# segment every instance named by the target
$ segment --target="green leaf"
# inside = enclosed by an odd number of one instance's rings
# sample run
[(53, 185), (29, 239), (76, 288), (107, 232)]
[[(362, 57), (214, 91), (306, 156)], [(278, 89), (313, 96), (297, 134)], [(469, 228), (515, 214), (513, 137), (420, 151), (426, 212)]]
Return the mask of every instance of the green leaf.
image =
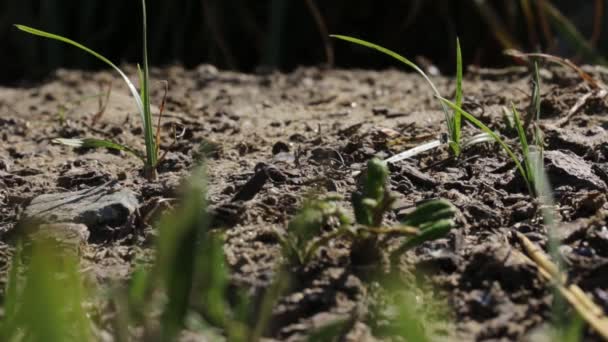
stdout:
[(133, 97), (140, 112), (142, 120), (146, 150), (146, 158), (143, 159), (147, 177), (152, 178), (156, 175), (155, 169), (158, 162), (158, 156), (157, 145), (155, 139), (150, 106), (149, 87), (149, 72), (147, 50), (147, 22), (146, 5), (145, 0), (142, 0), (143, 22), (143, 55), (144, 60), (143, 71), (139, 70), (140, 81), (141, 85), (141, 95), (131, 81), (122, 70), (105, 57), (89, 48), (79, 43), (67, 38), (23, 25), (14, 25), (20, 30), (31, 34), (58, 41), (74, 46), (94, 56), (114, 69), (118, 72), (126, 83)]
[(490, 135), (505, 151), (516, 165), (517, 168), (521, 175), (526, 179), (527, 175), (525, 170), (518, 158), (508, 146), (497, 134), (484, 124), (472, 115), (456, 105), (450, 101), (444, 98), (438, 98), (452, 108), (459, 111), (466, 119), (475, 125), (479, 128), (484, 132)]
[(400, 254), (427, 241), (431, 241), (440, 238), (444, 236), (453, 228), (454, 224), (453, 220), (449, 219), (435, 222), (430, 226), (425, 229), (418, 235), (408, 239), (399, 249)]
[(415, 211), (407, 216), (401, 223), (408, 226), (417, 227), (440, 220), (448, 219), (452, 219), (456, 213), (456, 209), (449, 201), (442, 199), (432, 200), (417, 206)]
[(513, 119), (518, 135), (521, 147), (525, 165), (526, 171), (526, 176), (524, 178), (529, 188), (532, 188), (531, 184), (533, 184), (534, 178), (533, 179), (534, 174), (532, 170), (532, 165), (529, 161), (529, 147), (526, 135), (525, 129), (521, 120), (519, 113), (515, 107), (513, 103), (511, 103), (513, 114)]
[(9, 340), (16, 329), (15, 325), (18, 311), (20, 297), (19, 280), (19, 276), (22, 269), (20, 266), (23, 248), (19, 242), (14, 252), (7, 278), (7, 282), (4, 295), (4, 310), (5, 318), (0, 323), (0, 340)]
[[(90, 302), (91, 298), (86, 298), (83, 283), (79, 273), (77, 257), (61, 249), (55, 240), (51, 239), (35, 239), (28, 248), (29, 261), (24, 269), (24, 278), (23, 287), (18, 294), (18, 304), (17, 313), (12, 316), (14, 330), (8, 333), (8, 341), (93, 341), (92, 323), (88, 315), (83, 308), (83, 304)], [(18, 338), (23, 336), (25, 332), (26, 339)]]
[(224, 325), (227, 317), (228, 309), (226, 299), (226, 293), (229, 277), (223, 249), (223, 241), (220, 235), (208, 232), (205, 235), (199, 249), (198, 264), (197, 268), (200, 273), (198, 281), (201, 287), (199, 291), (202, 298), (202, 307), (204, 308), (206, 320), (215, 325), (221, 327)]
[[(462, 82), (463, 76), (462, 57), (460, 43), (457, 37), (456, 46), (456, 55), (457, 59), (456, 66), (456, 87), (455, 102), (458, 107), (462, 107), (463, 97)], [(452, 138), (453, 143), (452, 149), (457, 157), (460, 152), (461, 124), (461, 115), (459, 111), (454, 111), (452, 118), (453, 120), (452, 125), (452, 129), (454, 134)]]
[(557, 8), (552, 5), (550, 1), (543, 1), (544, 9), (551, 19), (553, 25), (560, 33), (566, 41), (570, 42), (573, 46), (575, 51), (582, 53), (587, 58), (597, 64), (607, 65), (608, 63), (602, 56), (597, 53), (587, 40), (577, 29), (568, 18), (563, 15)]
[(131, 93), (142, 116), (142, 120), (144, 120), (144, 111), (143, 104), (139, 96), (136, 88), (124, 72), (109, 60), (100, 54), (85, 46), (68, 38), (23, 25), (16, 24), (15, 27), (20, 30), (30, 34), (66, 43), (76, 47), (92, 55), (108, 65), (118, 72), (127, 85)]
[(387, 200), (386, 185), (389, 174), (387, 163), (374, 157), (368, 163), (363, 188), (361, 193), (356, 192), (352, 194), (352, 201), (357, 222), (363, 225), (370, 226), (378, 224), (384, 214), (383, 211), (387, 210), (385, 201)]
[(491, 136), (486, 133), (480, 133), (464, 141), (461, 145), (462, 148), (467, 148), (474, 145), (487, 142), (493, 142), (494, 140)]
[(139, 311), (147, 305), (146, 300), (148, 290), (150, 285), (149, 283), (150, 277), (144, 266), (140, 265), (141, 266), (136, 267), (131, 276), (128, 292), (128, 301), (131, 313), (132, 313), (139, 318), (146, 313)]
[(193, 295), (193, 287), (200, 270), (197, 260), (200, 252), (201, 243), (208, 232), (208, 220), (206, 208), (206, 185), (204, 172), (200, 170), (194, 174), (185, 188), (186, 193), (182, 206), (169, 215), (162, 218), (159, 224), (159, 236), (157, 240), (157, 266), (160, 277), (159, 282), (164, 290), (167, 300), (161, 318), (162, 333), (161, 341), (173, 341), (175, 337), (183, 327), (185, 319), (190, 308), (190, 300)]
[(127, 146), (116, 143), (111, 141), (91, 138), (77, 139), (70, 139), (58, 138), (52, 140), (52, 142), (60, 144), (77, 148), (83, 147), (86, 148), (107, 148), (117, 150), (124, 151), (133, 155), (139, 158), (145, 163), (145, 158), (140, 152), (133, 149)]
[[(329, 35), (331, 37), (346, 41), (363, 46), (376, 50), (389, 56), (405, 64), (413, 69), (424, 78), (431, 87), (438, 98), (441, 98), (439, 91), (431, 80), (422, 69), (420, 69), (417, 65), (401, 55), (395, 52), (373, 43), (360, 39), (343, 35)], [(450, 139), (453, 140), (455, 132), (453, 131), (451, 121), (452, 123), (451, 115), (448, 109), (442, 101), (441, 105), (444, 112), (449, 132)]]
[(143, 105), (143, 111), (144, 135), (146, 150), (146, 159), (147, 161), (146, 166), (153, 168), (156, 168), (158, 155), (153, 126), (150, 106), (149, 75), (148, 55), (147, 46), (147, 17), (146, 4), (145, 0), (142, 0), (143, 34), (143, 69), (141, 93)]

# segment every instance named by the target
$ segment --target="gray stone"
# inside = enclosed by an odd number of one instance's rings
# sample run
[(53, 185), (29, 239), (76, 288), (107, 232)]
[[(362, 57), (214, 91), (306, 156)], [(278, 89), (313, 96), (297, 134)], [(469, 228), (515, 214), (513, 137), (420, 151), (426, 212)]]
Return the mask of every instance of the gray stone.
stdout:
[(33, 199), (29, 206), (25, 209), (23, 217), (25, 220), (42, 221), (46, 223), (70, 222), (84, 224), (92, 231), (105, 226), (118, 226), (126, 222), (127, 218), (139, 207), (139, 203), (134, 193), (128, 189), (116, 190), (102, 186), (94, 188), (71, 192), (41, 195)]
[(571, 152), (567, 151), (547, 151), (544, 153), (547, 173), (553, 186), (558, 187), (564, 185), (572, 186), (578, 189), (605, 190), (607, 185), (593, 172), (591, 163), (589, 163), (582, 158)]

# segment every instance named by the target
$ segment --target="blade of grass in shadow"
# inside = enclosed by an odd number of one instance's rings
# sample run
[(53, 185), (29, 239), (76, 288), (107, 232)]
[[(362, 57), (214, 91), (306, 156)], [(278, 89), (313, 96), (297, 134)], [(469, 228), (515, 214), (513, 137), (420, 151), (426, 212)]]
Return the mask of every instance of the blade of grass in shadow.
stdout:
[(554, 51), (555, 49), (556, 41), (550, 26), (549, 21), (547, 17), (547, 11), (545, 6), (546, 0), (537, 0), (534, 1), (538, 16), (541, 31), (545, 40), (547, 44), (546, 51)]
[(526, 181), (531, 184), (531, 188), (533, 187), (534, 181), (532, 170), (529, 161), (529, 147), (527, 138), (525, 130), (519, 114), (519, 113), (512, 102), (512, 108), (514, 123), (519, 139), (522, 151), (522, 154), (525, 161), (526, 177)]
[(561, 33), (566, 40), (571, 43), (575, 50), (579, 52), (584, 56), (596, 64), (607, 65), (608, 63), (603, 57), (596, 52), (592, 46), (570, 21), (555, 7), (548, 1), (543, 1), (543, 9), (549, 17), (556, 30)]
[(540, 43), (536, 29), (535, 21), (530, 0), (520, 0), (520, 6), (524, 15), (526, 22), (526, 27), (529, 34), (530, 41), (531, 45), (535, 48), (540, 47)]
[(325, 51), (327, 67), (332, 68), (334, 65), (334, 52), (333, 48), (332, 43), (329, 38), (327, 26), (324, 19), (319, 7), (315, 4), (314, 0), (304, 0), (304, 1), (310, 12), (316, 24), (323, 41)]
[(492, 7), (484, 0), (474, 0), (473, 2), (478, 10), (481, 16), (490, 28), (495, 37), (501, 45), (505, 48), (515, 48), (519, 45), (516, 40), (509, 32), (500, 18), (500, 17)]

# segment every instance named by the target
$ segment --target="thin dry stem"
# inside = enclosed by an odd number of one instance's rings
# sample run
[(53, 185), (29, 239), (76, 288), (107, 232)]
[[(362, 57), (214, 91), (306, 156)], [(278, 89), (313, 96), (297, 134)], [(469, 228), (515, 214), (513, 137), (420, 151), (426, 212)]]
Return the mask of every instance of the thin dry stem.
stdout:
[(608, 318), (600, 307), (576, 284), (566, 285), (566, 277), (560, 273), (558, 268), (540, 248), (532, 242), (523, 234), (516, 232), (515, 234), (526, 251), (532, 260), (528, 259), (526, 255), (522, 254), (520, 256), (534, 263), (543, 277), (554, 283), (557, 288), (563, 296), (574, 308), (581, 317), (599, 334), (606, 340), (608, 340)]
[(553, 51), (555, 47), (555, 40), (550, 28), (550, 27), (546, 12), (546, 0), (537, 0), (535, 2), (537, 9), (541, 30), (545, 39), (547, 43), (547, 51)]
[(599, 40), (601, 34), (602, 28), (604, 8), (604, 0), (595, 0), (594, 7), (594, 12), (593, 31), (589, 42), (593, 48), (596, 46)]
[(562, 127), (566, 125), (573, 116), (586, 104), (589, 99), (593, 98), (597, 98), (601, 99), (605, 98), (608, 94), (608, 89), (601, 89), (589, 92), (578, 99), (577, 101), (564, 117), (562, 118), (556, 123), (558, 127)]
[(161, 124), (165, 106), (167, 96), (168, 92), (168, 81), (161, 81), (163, 82), (165, 87), (164, 92), (163, 98), (159, 109), (159, 116), (157, 124), (157, 128), (155, 138), (156, 148), (157, 154), (160, 148), (160, 142)]
[(313, 0), (304, 0), (310, 12), (313, 17), (318, 28), (320, 34), (322, 38), (324, 46), (326, 58), (326, 62), (328, 67), (333, 67), (335, 59), (334, 55), (334, 51), (327, 26), (321, 13), (318, 7)]
[(602, 83), (594, 78), (568, 59), (563, 58), (548, 54), (542, 53), (524, 53), (514, 49), (509, 49), (504, 51), (505, 54), (513, 57), (526, 59), (535, 58), (541, 58), (547, 60), (551, 62), (556, 63), (569, 68), (578, 73), (580, 77), (594, 89), (607, 88)]
[[(106, 93), (105, 94), (105, 100), (104, 102), (104, 97), (99, 97), (98, 107), (98, 111), (97, 112), (92, 118), (92, 125), (95, 125), (101, 118), (105, 112), (107, 108), (113, 85), (112, 82), (108, 82), (108, 89)], [(102, 90), (103, 86), (103, 83), (104, 82), (100, 83), (100, 87)]]

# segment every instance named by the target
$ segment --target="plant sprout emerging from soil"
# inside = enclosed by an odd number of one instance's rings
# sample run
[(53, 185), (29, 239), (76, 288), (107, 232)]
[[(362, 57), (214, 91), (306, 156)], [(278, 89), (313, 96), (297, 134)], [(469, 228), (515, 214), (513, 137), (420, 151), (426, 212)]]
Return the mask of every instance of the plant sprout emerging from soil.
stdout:
[[(330, 197), (309, 201), (289, 224), (287, 236), (282, 239), (284, 254), (292, 265), (307, 265), (320, 248), (339, 238), (346, 238), (352, 241), (352, 263), (359, 265), (366, 265), (377, 262), (381, 250), (378, 237), (385, 235), (407, 236), (408, 238), (393, 254), (397, 256), (409, 249), (426, 241), (442, 237), (455, 225), (453, 220), (456, 210), (447, 200), (432, 200), (419, 206), (398, 225), (390, 227), (382, 226), (383, 217), (389, 210), (394, 200), (387, 188), (388, 172), (386, 162), (376, 159), (368, 161), (368, 168), (364, 178), (361, 191), (352, 195), (355, 223), (337, 203), (340, 198)], [(334, 231), (323, 234), (323, 229), (331, 226), (335, 227)]]
[(531, 107), (531, 113), (527, 116), (534, 119), (534, 140), (533, 138), (534, 145), (530, 146), (526, 134), (526, 124), (522, 122), (519, 112), (512, 103), (513, 122), (518, 135), (523, 161), (523, 165), (520, 160), (503, 140), (494, 132), (484, 124), (455, 104), (446, 99), (441, 98), (439, 99), (455, 110), (460, 111), (464, 117), (490, 136), (502, 147), (516, 165), (519, 172), (526, 184), (529, 193), (532, 195), (539, 194), (536, 190), (536, 175), (539, 167), (543, 167), (543, 134), (538, 125), (540, 117), (540, 75), (537, 63), (534, 64), (533, 87)]
[[(462, 151), (463, 145), (468, 145), (473, 142), (486, 141), (490, 139), (480, 139), (479, 135), (469, 142), (463, 144), (461, 141), (462, 136), (461, 131), (461, 112), (454, 110), (450, 111), (450, 109), (444, 102), (440, 101), (445, 117), (448, 133), (448, 144), (453, 155), (458, 157)], [(331, 35), (331, 37), (346, 41), (376, 50), (393, 58), (412, 68), (425, 79), (430, 86), (437, 97), (441, 97), (440, 93), (435, 85), (425, 72), (413, 62), (399, 54), (386, 48), (370, 42), (356, 38), (342, 35)], [(457, 38), (456, 45), (456, 68), (457, 70), (456, 79), (455, 102), (458, 107), (462, 106), (463, 97), (462, 82), (463, 74), (461, 49), (459, 40)], [(404, 159), (437, 147), (441, 145), (441, 142), (435, 141), (420, 146), (389, 159), (388, 161), (392, 162)]]
[[(491, 138), (501, 146), (515, 164), (517, 169), (520, 173), (524, 179), (528, 180), (526, 170), (522, 164), (519, 159), (511, 149), (501, 137), (487, 126), (483, 123), (477, 119), (471, 114), (459, 107), (454, 103), (449, 100), (440, 97), (441, 102), (442, 101), (455, 110), (460, 111), (463, 117), (472, 123), (484, 132), (488, 134)], [(534, 193), (532, 189), (528, 183), (528, 189), (531, 194)]]
[(135, 86), (122, 70), (109, 60), (100, 54), (79, 43), (64, 37), (26, 26), (22, 25), (15, 25), (18, 29), (31, 34), (58, 41), (74, 46), (94, 56), (117, 71), (126, 83), (136, 103), (142, 119), (145, 143), (145, 154), (126, 146), (111, 141), (91, 138), (79, 139), (53, 139), (54, 142), (70, 146), (77, 147), (107, 148), (124, 151), (136, 156), (144, 162), (144, 176), (148, 179), (152, 180), (156, 178), (156, 170), (159, 160), (158, 152), (159, 148), (158, 133), (156, 139), (153, 131), (152, 116), (150, 107), (149, 84), (149, 72), (147, 52), (147, 26), (146, 5), (145, 0), (142, 0), (143, 24), (143, 69), (138, 67), (140, 89), (139, 93)]

